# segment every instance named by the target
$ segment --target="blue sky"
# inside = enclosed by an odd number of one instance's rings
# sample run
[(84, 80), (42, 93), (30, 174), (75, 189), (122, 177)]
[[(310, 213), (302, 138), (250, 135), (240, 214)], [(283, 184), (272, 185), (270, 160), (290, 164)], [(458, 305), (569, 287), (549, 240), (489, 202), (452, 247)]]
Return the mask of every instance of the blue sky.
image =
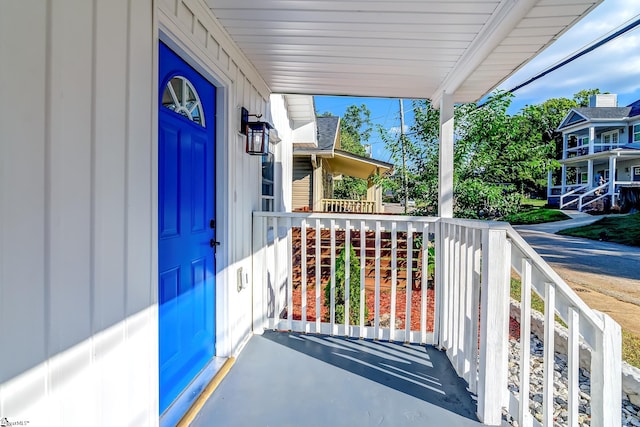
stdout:
[[(561, 97), (572, 98), (573, 94), (583, 89), (597, 88), (604, 92), (617, 93), (619, 105), (627, 105), (640, 98), (640, 29), (635, 29), (564, 67), (517, 91), (510, 113), (514, 114), (527, 104), (538, 104), (550, 98)], [(508, 90), (569, 56), (586, 45), (606, 35), (611, 31), (640, 14), (640, 0), (606, 0), (585, 18), (560, 37), (557, 41), (499, 86), (499, 88)], [(379, 124), (388, 129), (394, 128), (399, 129), (399, 103), (397, 99), (356, 98), (344, 97), (315, 97), (316, 108), (319, 113), (330, 112), (335, 115), (341, 116), (349, 105), (365, 103), (369, 109), (374, 123)], [(378, 134), (374, 132), (370, 140), (375, 158), (387, 161), (389, 157)], [(407, 124), (411, 122), (411, 101), (405, 100), (404, 104)]]

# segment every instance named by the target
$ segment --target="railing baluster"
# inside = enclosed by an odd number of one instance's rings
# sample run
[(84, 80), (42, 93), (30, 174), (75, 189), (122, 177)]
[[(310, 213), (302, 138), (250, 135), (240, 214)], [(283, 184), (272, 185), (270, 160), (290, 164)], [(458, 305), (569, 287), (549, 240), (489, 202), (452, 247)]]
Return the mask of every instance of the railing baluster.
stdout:
[(268, 295), (267, 267), (266, 260), (268, 248), (267, 235), (267, 219), (264, 217), (253, 217), (253, 240), (254, 256), (252, 257), (253, 277), (252, 283), (253, 303), (253, 331), (257, 334), (262, 334), (265, 328), (268, 327), (268, 309), (266, 296)]
[(421, 299), (420, 322), (420, 342), (425, 345), (427, 341), (426, 335), (427, 317), (427, 302), (428, 274), (429, 270), (428, 266), (429, 258), (428, 252), (429, 246), (429, 223), (423, 223), (422, 236), (422, 252), (421, 267), (422, 265), (421, 274)]
[(603, 322), (602, 333), (598, 335), (596, 345), (592, 354), (591, 369), (591, 427), (616, 427), (621, 425), (621, 411), (617, 409), (621, 407), (621, 327), (611, 317), (603, 313), (596, 312)]
[(460, 340), (459, 333), (460, 293), (460, 226), (455, 224), (454, 229), (452, 273), (453, 280), (451, 284), (451, 324), (451, 338), (452, 344), (447, 352), (449, 355), (452, 362), (453, 366), (457, 368), (458, 353)]
[(322, 266), (321, 249), (321, 224), (319, 219), (316, 219), (315, 224), (315, 239), (316, 243), (315, 246), (315, 289), (316, 299), (315, 303), (316, 309), (316, 320), (315, 324), (316, 326), (315, 333), (321, 333), (321, 270)]
[(286, 262), (287, 270), (287, 330), (291, 331), (293, 329), (292, 325), (293, 317), (293, 270), (292, 259), (293, 255), (292, 244), (293, 246), (292, 225), (292, 220), (290, 216), (285, 223), (287, 227), (287, 243), (286, 247), (287, 255), (287, 264)]
[(467, 357), (467, 349), (465, 345), (466, 341), (465, 330), (465, 325), (467, 313), (467, 302), (466, 298), (467, 292), (467, 272), (466, 267), (467, 261), (466, 257), (467, 253), (467, 242), (466, 235), (467, 227), (460, 226), (459, 229), (460, 244), (459, 242), (459, 281), (457, 286), (459, 298), (458, 305), (458, 327), (457, 331), (458, 339), (456, 347), (458, 352), (457, 365), (456, 369), (459, 375), (464, 377), (464, 368)]
[(578, 426), (579, 392), (579, 328), (580, 316), (578, 311), (573, 307), (569, 307), (568, 310), (568, 383), (568, 426)]
[(543, 425), (553, 427), (553, 417), (554, 413), (553, 398), (554, 389), (553, 385), (554, 375), (554, 355), (555, 307), (555, 284), (551, 283), (545, 283), (544, 344), (544, 371), (543, 376), (544, 380), (543, 393)]
[(456, 254), (455, 250), (456, 244), (456, 226), (452, 224), (449, 228), (449, 233), (450, 237), (449, 244), (449, 265), (448, 298), (448, 352), (450, 356), (453, 347), (455, 347), (455, 337), (454, 333), (455, 319), (455, 288), (456, 284), (455, 280), (456, 276)]
[(445, 267), (444, 260), (444, 240), (445, 236), (443, 230), (444, 224), (439, 221), (433, 225), (435, 225), (435, 254), (434, 302), (434, 311), (433, 315), (434, 331), (434, 335), (433, 340), (435, 345), (442, 347), (442, 337), (441, 328), (442, 324), (441, 317), (443, 309), (442, 310), (443, 292), (443, 283)]
[(350, 296), (351, 252), (351, 232), (350, 221), (346, 219), (345, 226), (345, 242), (344, 246), (345, 254), (345, 280), (344, 297), (345, 301), (344, 308), (344, 313), (345, 335), (350, 337), (350, 304), (351, 306)]
[(412, 269), (413, 259), (413, 231), (412, 222), (407, 222), (407, 253), (406, 278), (405, 289), (406, 293), (405, 326), (405, 342), (411, 342), (411, 314), (412, 292), (413, 273)]
[(374, 308), (375, 312), (374, 321), (374, 335), (375, 339), (381, 339), (380, 332), (380, 267), (381, 245), (381, 225), (380, 221), (376, 221), (375, 226), (375, 286), (374, 301), (375, 299)]
[(301, 308), (302, 330), (303, 332), (308, 333), (309, 332), (307, 324), (307, 220), (302, 218), (301, 227), (301, 291)]
[(331, 252), (330, 259), (330, 331), (330, 335), (335, 335), (335, 318), (336, 288), (336, 259), (335, 255), (336, 247), (335, 224), (335, 220), (331, 218), (330, 223), (330, 248)]
[(530, 260), (523, 258), (522, 263), (521, 290), (521, 300), (520, 304), (521, 308), (520, 323), (520, 392), (518, 420), (520, 426), (530, 426), (532, 422), (529, 407), (530, 373), (530, 341), (531, 319), (531, 306), (532, 268)]
[(474, 335), (477, 335), (473, 328), (473, 278), (473, 255), (474, 231), (471, 227), (466, 227), (465, 238), (465, 245), (466, 251), (465, 258), (466, 262), (464, 267), (465, 273), (465, 295), (464, 316), (463, 320), (464, 324), (464, 337), (463, 335), (465, 354), (464, 363), (462, 367), (463, 378), (469, 383), (471, 382), (471, 371), (473, 352), (473, 345), (472, 343)]
[(472, 327), (469, 334), (471, 339), (471, 372), (469, 385), (472, 392), (477, 394), (478, 390), (478, 374), (479, 360), (478, 333), (479, 329), (480, 305), (481, 271), (481, 257), (482, 251), (481, 247), (482, 237), (482, 230), (474, 230), (473, 237), (473, 279), (472, 302), (472, 309), (471, 313)]
[(391, 303), (390, 312), (390, 339), (395, 341), (395, 334), (396, 328), (395, 324), (396, 320), (397, 276), (397, 222), (393, 221), (391, 224), (391, 290), (390, 305)]
[(479, 371), (480, 375), (478, 387), (478, 416), (481, 422), (490, 425), (500, 425), (507, 389), (508, 349), (508, 336), (504, 336), (508, 329), (508, 318), (507, 311), (509, 290), (507, 280), (507, 274), (508, 259), (506, 255), (506, 230), (494, 229), (484, 229), (482, 238), (481, 297), (481, 314)]
[(274, 322), (271, 329), (279, 329), (280, 312), (280, 288), (281, 282), (278, 259), (278, 255), (280, 247), (280, 241), (278, 229), (278, 218), (273, 216), (272, 222), (274, 241), (273, 247), (274, 247), (273, 265), (274, 287)]
[(359, 332), (360, 338), (364, 338), (365, 334), (364, 332), (365, 316), (365, 278), (366, 256), (366, 236), (365, 221), (360, 220), (360, 273), (361, 277), (360, 284), (360, 311), (359, 326), (360, 324)]

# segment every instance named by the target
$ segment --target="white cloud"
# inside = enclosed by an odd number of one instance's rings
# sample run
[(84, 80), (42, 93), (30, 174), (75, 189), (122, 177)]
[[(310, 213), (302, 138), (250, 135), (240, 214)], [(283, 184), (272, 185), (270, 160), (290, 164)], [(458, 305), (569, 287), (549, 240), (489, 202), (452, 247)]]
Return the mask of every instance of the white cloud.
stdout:
[[(394, 126), (389, 128), (388, 127), (388, 132), (392, 134), (399, 134), (401, 129), (400, 126)], [(405, 124), (404, 127), (404, 131), (406, 134), (409, 130), (409, 126)]]

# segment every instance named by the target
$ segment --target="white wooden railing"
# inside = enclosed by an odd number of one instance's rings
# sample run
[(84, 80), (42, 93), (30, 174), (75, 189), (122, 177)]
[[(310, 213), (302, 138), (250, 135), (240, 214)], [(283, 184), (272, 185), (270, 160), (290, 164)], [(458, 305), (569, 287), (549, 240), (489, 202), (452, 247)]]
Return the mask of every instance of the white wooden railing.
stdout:
[[(253, 329), (258, 334), (266, 328), (374, 339), (433, 344), (445, 350), (456, 372), (468, 382), (470, 391), (477, 395), (477, 416), (486, 425), (501, 425), (504, 409), (523, 426), (553, 426), (553, 369), (544, 369), (543, 423), (536, 421), (529, 411), (529, 365), (531, 358), (528, 339), (521, 339), (520, 370), (520, 393), (512, 394), (508, 388), (509, 308), (509, 287), (511, 274), (519, 275), (522, 283), (521, 337), (529, 337), (532, 290), (545, 301), (544, 358), (544, 366), (553, 366), (554, 354), (553, 335), (555, 314), (564, 320), (569, 330), (569, 426), (577, 425), (578, 397), (578, 344), (583, 343), (592, 348), (591, 365), (591, 427), (619, 426), (621, 402), (621, 335), (619, 326), (607, 316), (590, 309), (518, 234), (506, 223), (436, 218), (374, 215), (254, 213), (253, 286)], [(335, 285), (331, 285), (327, 314), (323, 315), (321, 308), (327, 283), (335, 284), (340, 245), (355, 247), (360, 277), (360, 309), (356, 322), (350, 322), (350, 269), (345, 269), (345, 314), (343, 322), (336, 322)], [(420, 249), (430, 245), (435, 248), (435, 288), (428, 290), (429, 251)], [(402, 297), (406, 320), (396, 327), (396, 302)], [(382, 290), (384, 261), (389, 263), (391, 275), (389, 289)], [(412, 298), (419, 298), (420, 307), (417, 323), (411, 320)], [(373, 295), (373, 311), (366, 320), (364, 313), (366, 295)], [(381, 306), (381, 292), (389, 292), (391, 303), (387, 314)], [(373, 270), (373, 283), (364, 284)], [(385, 314), (389, 319), (389, 325), (381, 325)], [(422, 261), (414, 267), (416, 255)], [(294, 276), (299, 284), (294, 291)], [(405, 277), (402, 291), (400, 276)], [(347, 254), (345, 264), (351, 261)]]
[(591, 427), (617, 427), (621, 425), (621, 327), (607, 315), (589, 308), (525, 241), (513, 228), (507, 226), (507, 246), (505, 255), (511, 267), (519, 276), (521, 284), (521, 294), (520, 337), (529, 337), (531, 318), (531, 296), (533, 291), (544, 300), (544, 337), (538, 337), (544, 341), (544, 367), (543, 419), (541, 423), (532, 418), (529, 408), (530, 347), (528, 339), (520, 339), (520, 370), (519, 393), (509, 395), (509, 412), (519, 421), (519, 425), (554, 426), (554, 370), (545, 368), (554, 364), (554, 339), (555, 317), (559, 317), (568, 327), (567, 353), (568, 367), (568, 391), (567, 396), (568, 426), (578, 426), (579, 370), (580, 344), (586, 344), (591, 350), (590, 376), (591, 404)]
[[(578, 206), (577, 204), (578, 211), (582, 211), (587, 206), (605, 198), (608, 196), (608, 192), (609, 182), (605, 182), (605, 183), (593, 188), (590, 190), (580, 195), (578, 199)], [(590, 200), (585, 201), (585, 199), (592, 196), (596, 196)]]
[[(560, 209), (562, 209), (568, 206), (573, 203), (578, 203), (579, 192), (586, 190), (589, 187), (586, 185), (582, 185), (560, 196)], [(568, 202), (564, 202), (565, 198), (566, 198), (575, 194), (575, 198), (570, 198), (572, 199)]]
[(325, 212), (341, 213), (346, 212), (369, 213), (376, 213), (376, 202), (368, 200), (335, 199), (321, 199), (322, 211)]

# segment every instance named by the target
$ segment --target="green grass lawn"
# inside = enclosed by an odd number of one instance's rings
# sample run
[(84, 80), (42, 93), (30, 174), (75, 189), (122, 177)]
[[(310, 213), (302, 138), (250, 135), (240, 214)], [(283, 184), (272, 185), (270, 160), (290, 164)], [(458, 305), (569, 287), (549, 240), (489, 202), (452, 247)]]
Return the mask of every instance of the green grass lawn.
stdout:
[(590, 225), (562, 230), (558, 234), (584, 238), (595, 240), (604, 240), (631, 246), (640, 246), (640, 213), (621, 216), (605, 217)]
[(511, 215), (506, 216), (502, 219), (514, 225), (525, 224), (535, 224), (565, 220), (570, 218), (558, 209), (538, 208), (533, 208), (529, 210)]
[(547, 204), (547, 200), (545, 199), (531, 199), (527, 198), (522, 201), (522, 205), (525, 206), (529, 206), (535, 208), (542, 208), (546, 206)]
[[(640, 368), (640, 337), (625, 329), (622, 329), (622, 360), (635, 367)], [(512, 298), (518, 301), (521, 301), (521, 283), (519, 279), (511, 278), (510, 294)], [(544, 301), (536, 293), (532, 291), (531, 305), (532, 309), (544, 314)], [(566, 324), (556, 315), (555, 317), (557, 322), (566, 328)]]

